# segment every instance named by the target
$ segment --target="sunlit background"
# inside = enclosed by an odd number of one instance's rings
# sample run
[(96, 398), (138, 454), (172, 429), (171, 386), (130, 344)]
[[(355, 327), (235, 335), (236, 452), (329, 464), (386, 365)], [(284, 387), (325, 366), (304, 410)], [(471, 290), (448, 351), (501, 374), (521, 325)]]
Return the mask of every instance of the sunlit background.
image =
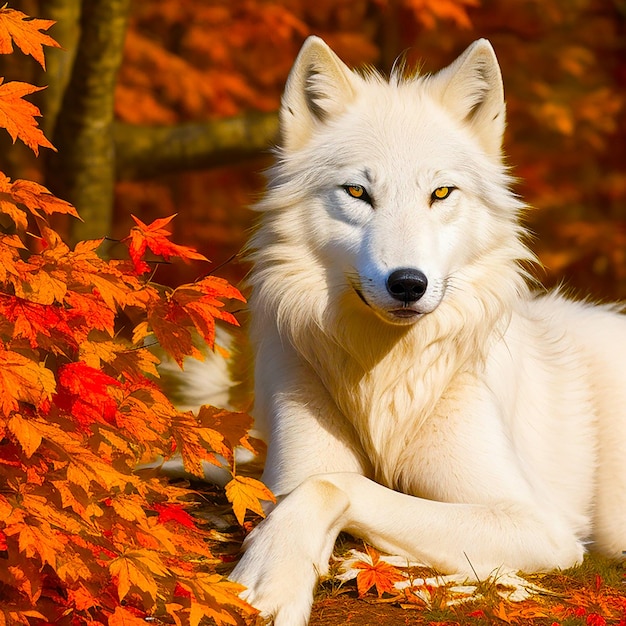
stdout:
[[(517, 190), (533, 208), (526, 217), (537, 238), (532, 244), (546, 267), (536, 273), (545, 283), (556, 284), (562, 277), (572, 289), (604, 299), (626, 297), (626, 1), (618, 0), (314, 0), (135, 0), (131, 5), (122, 63), (115, 95), (115, 118), (131, 124), (169, 126), (198, 121), (219, 122), (225, 118), (275, 112), (288, 71), (303, 40), (312, 33), (322, 36), (350, 66), (369, 64), (387, 72), (401, 54), (427, 72), (435, 71), (452, 60), (474, 39), (486, 36), (493, 43), (503, 71), (508, 107), (508, 126), (505, 145), (513, 173), (520, 179)], [(243, 142), (208, 168), (179, 172), (177, 167), (162, 167), (140, 181), (130, 167), (119, 171), (109, 234), (114, 238), (129, 232), (131, 212), (145, 221), (175, 213), (175, 241), (196, 247), (213, 261), (218, 274), (238, 282), (246, 268), (234, 258), (245, 240), (254, 215), (247, 208), (262, 190), (262, 171), (270, 162), (266, 148), (251, 148)], [(2, 60), (2, 74), (53, 86), (59, 78), (58, 62), (67, 63), (76, 47), (75, 0), (24, 0), (9, 4), (31, 15), (59, 21), (49, 32), (63, 45), (64, 51), (51, 51), (47, 75), (36, 76), (37, 65), (14, 54)], [(46, 181), (45, 158), (34, 162), (27, 150), (0, 145), (0, 167), (12, 177)], [(159, 268), (158, 281), (190, 279), (197, 268)], [(49, 136), (53, 137), (54, 107), (51, 99), (40, 99)]]

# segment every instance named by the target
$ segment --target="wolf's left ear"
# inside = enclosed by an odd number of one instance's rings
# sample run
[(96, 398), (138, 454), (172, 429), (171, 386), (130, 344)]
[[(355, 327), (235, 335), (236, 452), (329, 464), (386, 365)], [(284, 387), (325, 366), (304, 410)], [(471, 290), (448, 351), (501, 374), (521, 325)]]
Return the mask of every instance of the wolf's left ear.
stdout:
[(503, 132), (505, 127), (505, 107), (503, 83), (499, 65), (494, 51), (489, 41), (485, 39), (480, 39), (471, 44), (454, 62), (430, 78), (438, 90), (441, 101), (445, 108), (470, 127), (487, 153), (496, 157), (500, 156)]
[(355, 96), (354, 81), (356, 77), (320, 37), (310, 36), (304, 43), (290, 72), (281, 103), (280, 120), (281, 142), (287, 150), (300, 148), (306, 143), (316, 125), (340, 113)]

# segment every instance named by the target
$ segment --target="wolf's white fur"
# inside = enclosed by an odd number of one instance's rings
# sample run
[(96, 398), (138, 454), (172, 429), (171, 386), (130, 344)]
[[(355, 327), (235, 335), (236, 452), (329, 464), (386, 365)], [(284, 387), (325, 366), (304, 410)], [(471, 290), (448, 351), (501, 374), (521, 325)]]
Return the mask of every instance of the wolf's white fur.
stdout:
[[(626, 321), (612, 309), (571, 302), (558, 295), (531, 295), (521, 264), (533, 258), (521, 241), (520, 208), (500, 157), (505, 114), (501, 74), (490, 43), (477, 40), (451, 66), (432, 76), (384, 80), (374, 73), (362, 75), (350, 71), (319, 38), (308, 39), (290, 74), (281, 109), (282, 149), (260, 209), (264, 214), (252, 241), (252, 336), (256, 353), (256, 421), (270, 439), (264, 480), (281, 501), (252, 534), (232, 578), (247, 586), (246, 598), (279, 626), (307, 624), (317, 577), (325, 572), (336, 535), (344, 529), (386, 551), (430, 564), (443, 571), (485, 576), (499, 568), (529, 571), (568, 567), (580, 561), (586, 545), (618, 557), (626, 547)], [(429, 282), (421, 299), (400, 302), (385, 285), (391, 273), (400, 268), (420, 270)], [(432, 198), (435, 188), (453, 188), (444, 200)], [(349, 195), (355, 187), (366, 191), (371, 201)]]

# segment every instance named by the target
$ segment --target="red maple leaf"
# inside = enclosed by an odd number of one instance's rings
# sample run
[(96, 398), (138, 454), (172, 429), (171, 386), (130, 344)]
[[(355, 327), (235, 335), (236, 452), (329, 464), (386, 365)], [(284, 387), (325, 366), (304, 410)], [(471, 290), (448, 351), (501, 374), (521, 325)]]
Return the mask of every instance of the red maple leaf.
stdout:
[(175, 521), (184, 526), (190, 528), (195, 528), (195, 523), (193, 518), (181, 505), (171, 504), (155, 504), (153, 508), (158, 512), (158, 521), (161, 523), (165, 523), (169, 521)]
[(151, 269), (144, 259), (145, 254), (148, 249), (154, 254), (160, 256), (167, 261), (173, 257), (177, 257), (186, 262), (193, 260), (208, 261), (206, 257), (190, 247), (175, 244), (168, 239), (172, 235), (165, 227), (176, 215), (158, 219), (148, 225), (144, 223), (133, 215), (132, 217), (136, 224), (131, 230), (130, 235), (122, 241), (128, 242), (130, 256), (137, 274), (143, 274)]
[(96, 369), (89, 366), (82, 362), (71, 362), (59, 368), (57, 393), (54, 399), (57, 406), (68, 412), (83, 428), (87, 429), (91, 423), (96, 422), (114, 424), (117, 408), (117, 403), (109, 393), (110, 386), (119, 387), (120, 383), (115, 379)]
[(174, 588), (173, 595), (179, 597), (190, 599), (192, 595), (190, 591), (183, 586), (177, 581)]

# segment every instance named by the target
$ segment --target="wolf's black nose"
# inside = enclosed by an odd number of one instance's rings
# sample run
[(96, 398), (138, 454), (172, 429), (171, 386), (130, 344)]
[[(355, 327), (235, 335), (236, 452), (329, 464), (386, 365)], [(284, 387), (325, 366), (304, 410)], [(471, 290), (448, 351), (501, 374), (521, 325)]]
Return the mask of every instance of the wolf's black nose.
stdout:
[(427, 289), (428, 281), (424, 273), (417, 269), (403, 268), (392, 272), (387, 279), (386, 284), (387, 289), (392, 297), (406, 304), (414, 302), (418, 300), (423, 296)]

